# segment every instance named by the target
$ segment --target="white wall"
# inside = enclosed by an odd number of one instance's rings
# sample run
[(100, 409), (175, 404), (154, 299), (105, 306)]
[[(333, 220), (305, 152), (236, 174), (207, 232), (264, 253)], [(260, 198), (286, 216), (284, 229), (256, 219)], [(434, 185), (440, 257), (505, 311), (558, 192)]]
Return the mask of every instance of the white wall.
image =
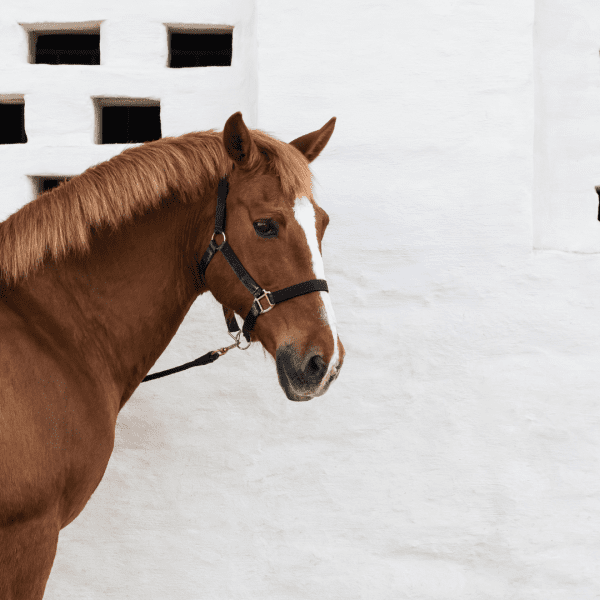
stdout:
[[(584, 600), (600, 594), (600, 468), (598, 368), (600, 361), (600, 266), (595, 202), (597, 106), (600, 102), (598, 36), (577, 33), (600, 25), (591, 1), (564, 2), (441, 0), (323, 2), (319, 1), (259, 0), (255, 16), (258, 42), (258, 126), (287, 140), (319, 127), (335, 114), (339, 118), (332, 141), (313, 167), (321, 185), (320, 202), (332, 217), (323, 248), (329, 283), (347, 356), (342, 373), (326, 396), (301, 405), (288, 402), (278, 387), (274, 364), (258, 348), (231, 354), (213, 365), (142, 385), (120, 415), (116, 447), (104, 480), (81, 516), (63, 531), (46, 598), (375, 599), (455, 599)], [(155, 368), (172, 367), (227, 340), (216, 302), (203, 297)], [(57, 15), (49, 8), (26, 7), (27, 20), (106, 19), (106, 23), (137, 14), (137, 4), (107, 1), (92, 10), (65, 6)], [(186, 10), (183, 3), (143, 8), (158, 21), (204, 20), (218, 5), (201, 2)], [(187, 111), (172, 119), (172, 131), (222, 126), (226, 114), (216, 113), (211, 124)], [(131, 75), (147, 86), (151, 72), (131, 64)], [(565, 205), (571, 202), (590, 216), (567, 219)], [(552, 65), (558, 47), (569, 52), (562, 65)], [(236, 16), (248, 5), (223, 3)], [(11, 73), (15, 82), (26, 69), (17, 65)], [(114, 46), (127, 35), (113, 36)]]
[(600, 104), (599, 100), (600, 80), (600, 5), (593, 0), (537, 0), (534, 34), (535, 86), (535, 109), (534, 244), (536, 248), (592, 253), (600, 252), (600, 236), (598, 230), (598, 197), (593, 187), (600, 184)]
[[(140, 5), (129, 0), (102, 0), (91, 6), (87, 3), (65, 1), (49, 3), (38, 0), (24, 0), (10, 3), (0, 16), (0, 46), (1, 62), (0, 97), (5, 94), (20, 94), (25, 96), (25, 124), (28, 141), (26, 145), (0, 146), (0, 175), (6, 187), (6, 193), (0, 206), (0, 218), (5, 218), (34, 196), (28, 175), (77, 175), (92, 164), (107, 160), (128, 146), (119, 144), (101, 145), (95, 143), (95, 122), (94, 97), (119, 97), (160, 99), (162, 137), (182, 134), (188, 131), (222, 127), (226, 119), (237, 110), (242, 110), (248, 123), (255, 127), (257, 115), (256, 23), (254, 3), (242, 0), (203, 0), (201, 4), (177, 0), (166, 3), (152, 0)], [(26, 31), (43, 22), (101, 22), (101, 66), (28, 64), (28, 41)], [(230, 68), (206, 68), (200, 76), (197, 69), (170, 69), (166, 67), (168, 54), (166, 25), (181, 23), (233, 25), (233, 62)]]

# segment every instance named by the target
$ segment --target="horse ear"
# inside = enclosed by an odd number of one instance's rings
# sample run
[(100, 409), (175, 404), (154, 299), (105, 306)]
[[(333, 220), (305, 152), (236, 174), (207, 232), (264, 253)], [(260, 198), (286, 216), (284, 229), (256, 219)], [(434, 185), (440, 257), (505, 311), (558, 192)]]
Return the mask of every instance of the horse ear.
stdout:
[(333, 132), (336, 121), (336, 117), (332, 117), (321, 129), (302, 136), (289, 143), (297, 148), (308, 160), (308, 162), (312, 162), (317, 157), (327, 144)]
[(243, 168), (253, 161), (252, 160), (256, 153), (257, 149), (248, 129), (243, 120), (241, 112), (236, 112), (226, 122), (223, 133), (223, 140), (226, 151), (239, 167)]

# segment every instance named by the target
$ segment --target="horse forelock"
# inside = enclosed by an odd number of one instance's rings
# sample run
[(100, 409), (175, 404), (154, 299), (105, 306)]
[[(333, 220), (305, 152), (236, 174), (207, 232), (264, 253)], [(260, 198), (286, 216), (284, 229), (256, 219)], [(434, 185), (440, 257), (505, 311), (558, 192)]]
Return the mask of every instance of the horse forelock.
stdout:
[[(232, 162), (225, 152), (221, 132), (211, 131), (191, 133), (175, 138), (166, 138), (128, 149), (107, 161), (91, 167), (81, 174), (34, 199), (0, 224), (0, 280), (11, 284), (33, 273), (49, 259), (60, 260), (70, 252), (81, 254), (89, 251), (93, 229), (107, 225), (116, 229), (136, 216), (160, 207), (162, 200), (173, 197), (182, 202), (190, 202), (204, 196), (219, 178), (231, 171)], [(259, 130), (251, 130), (252, 136), (261, 153), (253, 167), (264, 166), (262, 155), (267, 155), (267, 168), (279, 178), (283, 193), (291, 198), (310, 194), (311, 177), (308, 161), (292, 146), (278, 140)]]

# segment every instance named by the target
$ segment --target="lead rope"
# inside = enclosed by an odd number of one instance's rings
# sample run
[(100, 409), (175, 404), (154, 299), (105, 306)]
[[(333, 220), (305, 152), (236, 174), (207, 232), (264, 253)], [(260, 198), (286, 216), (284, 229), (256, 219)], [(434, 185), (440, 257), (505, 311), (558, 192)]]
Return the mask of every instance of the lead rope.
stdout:
[(142, 382), (148, 381), (166, 376), (186, 370), (193, 367), (206, 365), (214, 362), (233, 348), (238, 348), (241, 350), (246, 350), (250, 347), (251, 343), (250, 341), (246, 346), (241, 346), (241, 331), (235, 336), (228, 332), (231, 338), (234, 339), (234, 343), (230, 345), (208, 353), (194, 360), (179, 366), (149, 375), (144, 378)]

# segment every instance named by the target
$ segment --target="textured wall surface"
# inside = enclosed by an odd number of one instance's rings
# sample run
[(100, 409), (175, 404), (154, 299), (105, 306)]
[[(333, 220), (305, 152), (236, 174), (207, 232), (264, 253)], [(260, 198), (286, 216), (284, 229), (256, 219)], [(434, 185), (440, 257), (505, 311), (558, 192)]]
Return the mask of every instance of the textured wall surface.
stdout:
[(593, 186), (600, 184), (600, 144), (600, 105), (598, 92), (600, 88), (599, 48), (600, 34), (600, 4), (592, 0), (537, 0), (534, 34), (535, 100), (534, 248), (551, 249), (588, 253), (600, 253), (597, 216), (597, 196)]
[[(102, 20), (107, 91), (145, 90), (172, 108), (165, 114), (164, 135), (223, 125), (225, 118), (240, 107), (258, 126), (288, 141), (339, 117), (333, 139), (312, 168), (320, 184), (318, 199), (332, 219), (322, 249), (346, 360), (339, 379), (324, 397), (300, 404), (290, 403), (279, 388), (273, 361), (258, 348), (230, 354), (213, 365), (140, 386), (119, 417), (115, 450), (103, 481), (80, 517), (62, 532), (47, 599), (247, 599), (590, 600), (600, 595), (600, 413), (597, 370), (600, 359), (600, 238), (593, 186), (600, 183), (598, 136), (600, 16), (590, 0), (493, 3), (481, 0), (330, 1), (257, 0), (255, 13), (244, 2), (134, 2), (101, 0), (91, 9), (80, 3), (15, 2), (2, 16), (0, 93), (31, 93), (31, 146), (0, 150), (6, 195), (0, 207), (8, 213), (27, 199), (16, 174), (62, 165), (73, 173), (119, 149), (90, 146), (89, 104), (75, 100), (106, 90), (100, 81), (23, 63), (23, 51), (6, 40), (16, 21)], [(160, 23), (212, 21), (242, 24), (258, 41), (258, 79), (248, 70), (247, 93), (213, 86), (210, 74), (182, 75), (182, 88), (172, 87), (165, 72)], [(197, 302), (155, 369), (171, 367), (227, 341), (217, 302), (207, 297)], [(67, 88), (73, 105), (67, 116), (52, 108)], [(144, 43), (126, 59), (119, 52), (133, 37)], [(53, 94), (46, 104), (33, 96), (45, 87)]]

